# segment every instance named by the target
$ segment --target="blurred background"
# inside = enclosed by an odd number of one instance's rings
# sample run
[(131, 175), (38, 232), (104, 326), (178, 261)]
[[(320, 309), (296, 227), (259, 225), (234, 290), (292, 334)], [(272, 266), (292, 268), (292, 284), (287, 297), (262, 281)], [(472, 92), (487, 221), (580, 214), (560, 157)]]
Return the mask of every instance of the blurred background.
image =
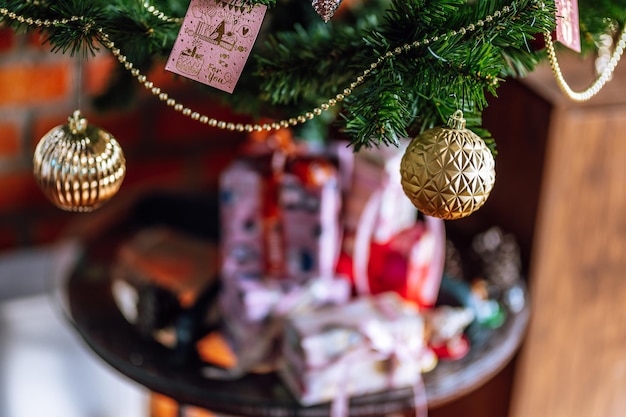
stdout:
[[(74, 223), (89, 223), (91, 214), (70, 214), (56, 208), (44, 197), (34, 180), (32, 172), (32, 156), (38, 140), (55, 126), (65, 124), (78, 103), (88, 122), (112, 133), (124, 148), (128, 169), (124, 184), (116, 198), (119, 205), (155, 188), (180, 192), (210, 192), (215, 190), (218, 172), (229, 163), (242, 137), (213, 130), (178, 114), (147, 95), (140, 95), (123, 110), (98, 113), (91, 108), (91, 99), (105, 89), (114, 62), (109, 55), (98, 56), (81, 63), (65, 55), (51, 53), (38, 34), (17, 34), (11, 30), (0, 29), (0, 415), (8, 417), (139, 417), (148, 414), (148, 393), (144, 388), (122, 376), (96, 357), (75, 332), (63, 311), (61, 299), (57, 293), (58, 245), (70, 229), (76, 230)], [(172, 77), (164, 74), (150, 74), (156, 82), (174, 89), (200, 111), (221, 114), (225, 111), (192, 95), (186, 82), (172, 85)]]
[[(81, 63), (65, 55), (49, 53), (38, 34), (18, 34), (4, 29), (0, 33), (0, 258), (0, 382), (0, 415), (11, 417), (53, 416), (118, 417), (147, 415), (148, 394), (145, 389), (123, 377), (95, 356), (76, 334), (64, 313), (56, 290), (59, 243), (70, 233), (81, 233), (80, 227), (98, 218), (99, 212), (84, 214), (66, 213), (54, 207), (39, 190), (32, 175), (32, 156), (38, 140), (56, 125), (64, 124), (80, 102), (81, 111), (91, 124), (111, 132), (123, 147), (127, 162), (127, 173), (121, 190), (106, 206), (110, 216), (124, 216), (124, 208), (140, 196), (155, 190), (168, 190), (181, 193), (215, 193), (219, 173), (232, 160), (245, 137), (240, 134), (213, 129), (184, 117), (143, 91), (126, 108), (100, 113), (91, 106), (92, 99), (105, 90), (114, 61), (106, 53)], [(529, 131), (517, 131), (517, 142), (512, 138), (500, 147), (500, 155), (522, 155), (531, 158), (536, 169), (528, 171), (520, 190), (511, 196), (496, 189), (480, 215), (456, 224), (459, 234), (467, 236), (499, 223), (519, 234), (524, 246), (524, 257), (529, 256), (543, 154), (542, 126), (536, 122), (525, 126)], [(172, 79), (171, 74), (155, 72), (148, 77), (167, 91), (174, 91), (186, 105), (206, 114), (237, 118), (226, 110), (195, 95), (191, 83)], [(499, 163), (498, 180), (500, 184), (524, 162), (511, 157), (511, 163)], [(494, 136), (498, 134), (498, 116), (484, 115)], [(512, 84), (509, 95), (524, 94), (520, 85)], [(508, 383), (493, 383), (497, 390), (507, 393)], [(497, 409), (506, 409), (508, 401), (498, 401)], [(509, 135), (508, 124), (499, 127)], [(540, 113), (541, 107), (534, 107), (529, 111)], [(532, 196), (519, 205), (519, 198)]]
[[(623, 330), (601, 313), (618, 320), (626, 315), (617, 300), (624, 286), (619, 284), (625, 265), (623, 210), (626, 206), (623, 182), (624, 138), (626, 114), (623, 93), (626, 84), (623, 69), (599, 100), (580, 108), (564, 100), (546, 66), (524, 81), (506, 81), (484, 114), (484, 125), (498, 141), (497, 184), (487, 204), (471, 217), (447, 224), (449, 235), (463, 239), (496, 224), (518, 237), (534, 303), (534, 321), (523, 353), (485, 386), (442, 409), (432, 410), (432, 416), (518, 417), (532, 415), (587, 415), (618, 416), (625, 409), (615, 393), (623, 390), (626, 380)], [(148, 415), (149, 392), (105, 365), (77, 336), (63, 312), (58, 289), (60, 242), (98, 214), (70, 214), (54, 208), (38, 189), (32, 174), (32, 156), (38, 140), (53, 127), (65, 123), (78, 104), (89, 122), (113, 133), (124, 149), (127, 160), (127, 175), (120, 192), (110, 203), (112, 216), (123, 216), (130, 201), (153, 190), (198, 193), (215, 193), (218, 174), (233, 158), (245, 137), (196, 123), (142, 92), (127, 109), (100, 114), (91, 107), (90, 98), (105, 90), (110, 70), (116, 63), (106, 54), (81, 63), (66, 56), (50, 53), (37, 34), (16, 34), (9, 30), (0, 30), (0, 415), (8, 417), (136, 417)], [(148, 76), (164, 89), (175, 91), (184, 103), (202, 113), (233, 118), (238, 117), (195, 94), (191, 83), (173, 81), (171, 75), (157, 72)], [(593, 74), (592, 67), (573, 59), (562, 64), (583, 86)], [(610, 356), (593, 365), (591, 358), (604, 346), (614, 347)], [(555, 400), (561, 394), (580, 390), (586, 395), (565, 395), (567, 401)], [(579, 387), (572, 376), (586, 376), (584, 387)], [(511, 402), (514, 378), (516, 396)], [(539, 368), (546, 372), (535, 378)]]

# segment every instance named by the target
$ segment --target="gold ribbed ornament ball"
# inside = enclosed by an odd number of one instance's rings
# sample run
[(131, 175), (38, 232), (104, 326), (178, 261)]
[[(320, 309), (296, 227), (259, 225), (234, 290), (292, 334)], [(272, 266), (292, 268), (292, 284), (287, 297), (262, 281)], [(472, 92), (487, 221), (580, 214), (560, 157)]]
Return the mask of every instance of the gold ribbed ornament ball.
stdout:
[(43, 192), (56, 206), (66, 211), (79, 212), (89, 212), (99, 207), (116, 194), (122, 183), (126, 172), (125, 159), (120, 145), (111, 134), (102, 129), (90, 125), (77, 109), (68, 119), (68, 123), (54, 128), (41, 138), (36, 148), (33, 159), (35, 179)]
[(400, 170), (402, 187), (405, 193), (416, 207), (424, 214), (448, 220), (460, 219), (469, 215), (481, 207), (487, 199), (495, 183), (495, 159), (483, 139), (465, 127), (465, 120), (460, 109), (450, 117), (446, 126), (438, 127), (427, 130), (412, 140), (402, 157)]

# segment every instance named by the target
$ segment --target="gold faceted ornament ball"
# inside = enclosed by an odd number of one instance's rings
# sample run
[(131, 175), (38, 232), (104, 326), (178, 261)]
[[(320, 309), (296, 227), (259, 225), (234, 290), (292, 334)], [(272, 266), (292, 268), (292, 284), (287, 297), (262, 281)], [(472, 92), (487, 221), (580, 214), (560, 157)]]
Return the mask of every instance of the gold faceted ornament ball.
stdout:
[(481, 207), (487, 199), (495, 183), (495, 161), (492, 153), (483, 140), (470, 130), (465, 128), (465, 120), (460, 109), (449, 118), (447, 126), (433, 128), (425, 131), (410, 142), (403, 156), (400, 169), (402, 186), (405, 193), (415, 206), (424, 214), (448, 220), (460, 219), (469, 215)]
[(77, 109), (68, 119), (68, 124), (57, 126), (43, 136), (37, 145), (33, 158), (34, 176), (43, 193), (60, 209), (73, 212), (89, 212), (99, 207), (116, 194), (122, 183), (126, 172), (125, 159), (120, 145), (111, 134), (100, 128), (89, 125)]

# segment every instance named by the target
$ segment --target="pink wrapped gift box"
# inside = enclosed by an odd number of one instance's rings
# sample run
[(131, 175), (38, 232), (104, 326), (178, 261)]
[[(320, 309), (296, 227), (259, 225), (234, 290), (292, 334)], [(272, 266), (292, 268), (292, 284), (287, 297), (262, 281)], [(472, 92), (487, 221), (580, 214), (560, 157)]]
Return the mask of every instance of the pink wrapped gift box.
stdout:
[(289, 279), (301, 283), (315, 276), (333, 276), (338, 256), (341, 231), (340, 213), (341, 201), (337, 168), (323, 157), (299, 156), (288, 161), (280, 182), (279, 194), (283, 236), (285, 246), (286, 274)]
[(353, 396), (416, 385), (420, 380), (422, 372), (432, 368), (434, 359), (432, 352), (424, 344), (424, 319), (415, 308), (404, 301), (395, 293), (387, 292), (376, 296), (356, 298), (348, 304), (330, 307), (310, 313), (292, 315), (288, 318), (283, 341), (283, 358), (278, 372), (287, 386), (302, 405), (310, 405), (330, 401), (342, 393)]
[(284, 265), (282, 235), (280, 228), (277, 201), (278, 183), (278, 175), (272, 168), (272, 155), (242, 157), (229, 166), (220, 177), (220, 207), (221, 229), (222, 275), (224, 280), (233, 275), (265, 275), (282, 277)]
[(351, 286), (347, 280), (334, 277), (318, 277), (310, 279), (305, 283), (298, 284), (270, 278), (256, 279), (244, 276), (234, 276), (223, 283), (219, 302), (224, 324), (223, 328), (225, 336), (238, 358), (238, 372), (256, 369), (260, 367), (271, 368), (276, 358), (276, 349), (281, 343), (285, 318), (293, 314), (309, 313), (328, 305), (339, 305), (347, 303), (351, 295)]
[(322, 156), (293, 155), (286, 159), (277, 154), (265, 154), (258, 156), (248, 156), (238, 159), (222, 173), (220, 180), (220, 198), (222, 266), (222, 276), (226, 279), (235, 275), (242, 275), (277, 278), (300, 283), (318, 275), (333, 275), (337, 260), (341, 230), (340, 212), (341, 204), (337, 168)]

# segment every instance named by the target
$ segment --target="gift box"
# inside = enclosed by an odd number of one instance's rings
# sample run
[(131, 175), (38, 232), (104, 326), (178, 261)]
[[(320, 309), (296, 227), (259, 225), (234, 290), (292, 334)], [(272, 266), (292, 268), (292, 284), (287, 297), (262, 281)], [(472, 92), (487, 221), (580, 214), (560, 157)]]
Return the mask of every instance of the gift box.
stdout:
[(220, 175), (220, 212), (221, 234), (220, 243), (222, 254), (222, 276), (226, 279), (234, 275), (246, 275), (284, 277), (284, 254), (278, 202), (279, 179), (282, 168), (277, 160), (281, 156), (277, 153), (249, 155), (238, 158)]
[(346, 186), (344, 198), (344, 231), (343, 250), (350, 255), (353, 251), (354, 238), (359, 228), (362, 216), (367, 214), (368, 208), (376, 210), (376, 226), (372, 233), (371, 239), (376, 242), (385, 242), (398, 232), (413, 225), (417, 217), (417, 210), (403, 192), (401, 185), (400, 162), (407, 143), (403, 142), (398, 148), (363, 149), (356, 153), (338, 152), (340, 168), (343, 170), (342, 177), (351, 180)]
[(341, 229), (340, 215), (341, 201), (337, 168), (324, 155), (310, 155), (303, 152), (288, 154), (277, 152), (241, 156), (224, 171), (220, 178), (220, 200), (222, 263), (222, 275), (227, 279), (235, 275), (259, 276), (302, 282), (319, 275), (332, 275), (338, 258)]
[(222, 174), (220, 180), (220, 198), (222, 265), (222, 289), (219, 303), (223, 318), (225, 336), (239, 358), (239, 368), (248, 369), (268, 361), (275, 343), (282, 333), (277, 325), (284, 316), (292, 311), (314, 308), (324, 304), (346, 302), (350, 296), (351, 289), (348, 281), (335, 278), (335, 267), (339, 250), (341, 196), (338, 184), (338, 169), (322, 154), (310, 154), (303, 150), (268, 149), (264, 145), (269, 137), (257, 142), (252, 137), (248, 152), (233, 162)]
[(286, 264), (286, 275), (288, 279), (298, 282), (304, 282), (312, 277), (333, 275), (338, 256), (341, 231), (340, 211), (341, 207), (341, 198), (337, 168), (324, 156), (300, 155), (292, 158), (288, 161), (281, 179), (279, 193), (281, 217)]
[(111, 268), (113, 297), (115, 301), (127, 320), (138, 327), (141, 333), (147, 336), (153, 336), (155, 332), (172, 325), (183, 309), (192, 307), (203, 293), (216, 284), (219, 265), (216, 243), (185, 234), (174, 229), (163, 226), (155, 226), (141, 230), (121, 245)]
[(220, 309), (223, 319), (223, 333), (238, 359), (237, 369), (232, 369), (231, 372), (254, 371), (260, 369), (273, 369), (282, 340), (284, 319), (293, 314), (309, 313), (329, 305), (338, 305), (347, 303), (351, 295), (351, 288), (348, 281), (341, 278), (324, 276), (310, 279), (305, 283), (291, 283), (284, 280), (268, 278), (258, 279), (247, 276), (235, 276), (223, 283), (220, 299)]
[(355, 154), (349, 154), (341, 147), (336, 148), (343, 179), (350, 182), (344, 188), (343, 240), (336, 273), (351, 277), (357, 294), (362, 295), (393, 291), (424, 309), (432, 307), (436, 301), (442, 276), (445, 259), (445, 231), (443, 220), (421, 215), (402, 191), (400, 176), (400, 161), (407, 142), (403, 142), (398, 148), (367, 150), (362, 150)]
[(424, 320), (416, 308), (403, 300), (396, 293), (388, 292), (376, 296), (359, 297), (344, 305), (330, 307), (313, 312), (291, 315), (286, 322), (282, 351), (283, 357), (279, 370), (279, 374), (287, 386), (302, 405), (310, 405), (330, 401), (341, 393), (353, 396), (410, 386), (418, 383), (421, 373), (433, 367), (434, 356), (424, 343)]

